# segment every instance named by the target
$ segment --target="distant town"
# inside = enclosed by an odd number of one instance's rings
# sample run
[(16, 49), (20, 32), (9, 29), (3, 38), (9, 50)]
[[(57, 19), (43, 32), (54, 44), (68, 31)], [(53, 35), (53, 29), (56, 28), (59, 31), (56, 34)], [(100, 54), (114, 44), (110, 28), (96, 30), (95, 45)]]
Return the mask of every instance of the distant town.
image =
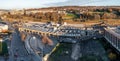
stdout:
[(114, 6), (116, 7), (112, 6), (81, 6), (83, 7), (79, 6), (81, 7), (77, 6), (64, 6), (66, 7), (62, 6), (64, 7), (55, 7), (45, 8), (41, 8), (37, 9), (37, 8), (28, 9), (16, 10), (18, 9), (10, 10), (0, 10), (0, 15), (1, 19), (13, 21), (14, 19), (16, 20), (33, 21), (45, 22), (52, 21), (57, 22), (61, 21), (71, 23), (78, 23), (89, 22), (87, 23), (91, 22), (94, 23), (104, 20), (102, 21), (109, 22), (112, 26), (113, 24), (111, 23), (115, 22), (113, 23), (118, 24), (120, 23), (113, 21), (115, 20), (119, 21), (120, 16), (118, 15), (120, 15), (120, 11), (119, 6)]
[(0, 61), (120, 61), (120, 36), (120, 6), (62, 6), (60, 7), (37, 8), (24, 9), (18, 10), (19, 9), (10, 10), (0, 9)]

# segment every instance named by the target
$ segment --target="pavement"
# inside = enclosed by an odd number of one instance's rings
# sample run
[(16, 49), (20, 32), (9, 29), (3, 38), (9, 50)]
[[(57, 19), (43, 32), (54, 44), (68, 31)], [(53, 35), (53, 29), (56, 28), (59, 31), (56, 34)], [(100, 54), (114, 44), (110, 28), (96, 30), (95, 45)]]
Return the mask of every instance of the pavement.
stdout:
[(73, 46), (72, 51), (71, 58), (74, 60), (78, 60), (80, 56), (81, 52), (80, 53), (81, 47), (80, 49), (81, 45), (80, 47), (79, 43), (77, 43)]

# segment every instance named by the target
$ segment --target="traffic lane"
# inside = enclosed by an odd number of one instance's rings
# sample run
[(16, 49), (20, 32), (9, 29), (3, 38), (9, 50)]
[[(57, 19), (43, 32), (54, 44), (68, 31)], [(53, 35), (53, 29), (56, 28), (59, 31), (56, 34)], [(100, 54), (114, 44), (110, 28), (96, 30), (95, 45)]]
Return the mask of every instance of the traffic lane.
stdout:
[(11, 44), (12, 54), (13, 60), (15, 57), (14, 58), (15, 52), (19, 57), (19, 58), (23, 57), (24, 59), (24, 57), (29, 58), (27, 52), (24, 47), (23, 43), (20, 38), (21, 38), (19, 35), (19, 33), (16, 29), (13, 34), (12, 32), (12, 39)]
[[(35, 52), (35, 50), (32, 45), (33, 43), (31, 43), (31, 41), (38, 41), (38, 40), (34, 39), (34, 36), (33, 35), (27, 35), (27, 39), (25, 40), (25, 45), (30, 55), (31, 60), (33, 60), (33, 61), (42, 61), (43, 56), (39, 56), (40, 55)], [(35, 47), (39, 47), (39, 46), (35, 46)], [(36, 45), (38, 45), (37, 43)], [(41, 46), (40, 47), (41, 47)], [(42, 54), (42, 53), (41, 53)]]

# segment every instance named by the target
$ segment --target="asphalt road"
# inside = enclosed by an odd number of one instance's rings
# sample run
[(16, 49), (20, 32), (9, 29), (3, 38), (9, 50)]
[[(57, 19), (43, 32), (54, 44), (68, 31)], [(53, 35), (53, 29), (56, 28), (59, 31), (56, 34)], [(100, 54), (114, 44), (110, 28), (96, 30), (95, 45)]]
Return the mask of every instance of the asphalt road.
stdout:
[[(12, 34), (12, 37), (10, 49), (10, 57), (9, 61), (18, 61), (22, 60), (26, 61), (30, 61), (30, 56), (27, 52), (24, 46), (24, 44), (21, 40), (21, 38), (19, 33), (16, 29)], [(16, 57), (16, 55), (17, 55), (17, 56)]]

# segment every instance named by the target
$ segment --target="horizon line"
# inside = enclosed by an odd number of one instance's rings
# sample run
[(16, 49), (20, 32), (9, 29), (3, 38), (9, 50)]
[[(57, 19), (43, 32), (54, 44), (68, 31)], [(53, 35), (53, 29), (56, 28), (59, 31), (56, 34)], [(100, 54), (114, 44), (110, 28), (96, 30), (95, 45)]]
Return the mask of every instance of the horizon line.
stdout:
[(67, 5), (65, 6), (51, 6), (39, 7), (34, 7), (22, 8), (0, 8), (0, 10), (10, 10), (19, 9), (17, 10), (24, 9), (37, 9), (44, 8), (48, 8), (57, 7), (55, 8), (60, 7), (67, 7), (72, 6), (85, 7), (90, 7), (88, 6), (95, 7), (120, 7), (120, 5)]

